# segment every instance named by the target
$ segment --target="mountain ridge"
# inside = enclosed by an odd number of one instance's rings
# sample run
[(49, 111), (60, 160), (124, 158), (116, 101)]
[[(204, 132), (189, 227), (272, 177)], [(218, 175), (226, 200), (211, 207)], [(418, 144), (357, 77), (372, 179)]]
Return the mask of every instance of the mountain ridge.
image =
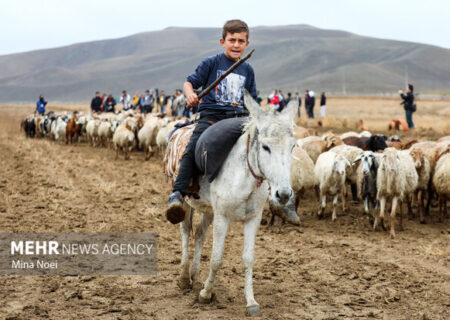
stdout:
[[(191, 73), (203, 58), (223, 51), (218, 41), (221, 35), (221, 28), (187, 28), (174, 26), (158, 31), (143, 32), (121, 38), (84, 42), (56, 48), (38, 50), (0, 56), (0, 102), (33, 101), (42, 93), (51, 100), (70, 101), (88, 101), (96, 90), (105, 91), (109, 88), (116, 96), (125, 88), (131, 93), (142, 93), (145, 89), (158, 87), (169, 92), (181, 87), (187, 75)], [(447, 90), (450, 86), (450, 50), (436, 46), (395, 40), (389, 40), (367, 37), (344, 31), (322, 29), (303, 24), (282, 26), (260, 26), (251, 28), (249, 49), (254, 48), (255, 52), (250, 61), (255, 71), (258, 89), (267, 92), (274, 88), (302, 91), (307, 88), (317, 91), (341, 92), (345, 86), (347, 92), (392, 92), (404, 86), (406, 70), (410, 82), (414, 83), (418, 90)]]

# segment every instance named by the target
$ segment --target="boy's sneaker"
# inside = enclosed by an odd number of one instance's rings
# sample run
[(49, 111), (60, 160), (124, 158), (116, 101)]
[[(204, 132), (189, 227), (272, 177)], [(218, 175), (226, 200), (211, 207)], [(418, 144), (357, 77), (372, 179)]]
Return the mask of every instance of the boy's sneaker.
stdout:
[(166, 216), (167, 220), (171, 222), (173, 224), (177, 224), (183, 221), (184, 221), (185, 215), (185, 211), (183, 207), (183, 198), (180, 192), (176, 191), (170, 195), (168, 201), (168, 208), (166, 211)]

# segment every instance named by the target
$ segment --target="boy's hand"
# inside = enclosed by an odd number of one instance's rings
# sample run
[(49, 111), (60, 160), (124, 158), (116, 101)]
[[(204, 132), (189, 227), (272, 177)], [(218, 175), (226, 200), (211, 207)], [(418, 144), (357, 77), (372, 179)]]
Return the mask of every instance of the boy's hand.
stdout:
[(398, 92), (399, 94), (403, 94), (403, 90), (399, 90)]
[(198, 105), (199, 104), (199, 100), (197, 95), (195, 92), (187, 96), (186, 100), (189, 107), (194, 107)]

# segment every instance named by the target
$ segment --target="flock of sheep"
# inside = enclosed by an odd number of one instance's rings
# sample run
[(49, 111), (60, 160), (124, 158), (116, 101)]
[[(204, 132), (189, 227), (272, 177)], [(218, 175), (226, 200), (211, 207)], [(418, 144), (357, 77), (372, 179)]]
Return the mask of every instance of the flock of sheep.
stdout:
[[(446, 213), (446, 201), (450, 196), (450, 136), (445, 136), (436, 141), (426, 141), (420, 142), (413, 140), (404, 142), (395, 137), (388, 138), (382, 135), (374, 135), (366, 131), (360, 133), (348, 132), (339, 136), (332, 133), (316, 136), (314, 130), (296, 126), (293, 131), (298, 143), (293, 152), (293, 162), (291, 172), (291, 184), (295, 195), (290, 204), (292, 210), (298, 211), (299, 202), (303, 193), (308, 190), (315, 190), (319, 200), (319, 209), (317, 214), (320, 218), (325, 213), (327, 196), (333, 198), (332, 220), (336, 220), (339, 195), (341, 199), (343, 211), (345, 211), (348, 186), (350, 185), (354, 200), (363, 199), (365, 211), (372, 218), (374, 231), (379, 223), (385, 229), (384, 217), (387, 199), (392, 201), (390, 232), (391, 237), (395, 237), (395, 217), (398, 205), (400, 209), (400, 229), (402, 225), (402, 202), (408, 204), (408, 213), (412, 214), (412, 203), (416, 201), (420, 218), (420, 222), (424, 223), (424, 212), (429, 213), (431, 201), (437, 196), (439, 200), (440, 220)], [(154, 114), (141, 115), (132, 111), (115, 114), (111, 113), (95, 114), (69, 113), (57, 114), (51, 112), (45, 115), (29, 115), (22, 122), (21, 126), (27, 136), (49, 137), (54, 140), (64, 140), (67, 144), (84, 139), (94, 146), (113, 146), (116, 151), (116, 160), (121, 150), (127, 159), (134, 148), (145, 152), (145, 160), (149, 159), (155, 151), (161, 153), (165, 150), (169, 135), (177, 123), (184, 122), (189, 119), (176, 119)], [(427, 197), (427, 206), (423, 204)]]
[[(430, 204), (436, 194), (439, 198), (440, 220), (446, 212), (446, 201), (450, 196), (450, 136), (445, 136), (436, 141), (427, 141), (419, 142), (415, 140), (402, 142), (396, 137), (388, 138), (382, 135), (372, 135), (368, 132), (348, 132), (338, 136), (330, 132), (320, 137), (311, 134), (311, 130), (296, 126), (295, 131), (298, 146), (294, 150), (294, 155), (291, 173), (291, 184), (296, 194), (296, 200), (295, 209), (297, 209), (301, 193), (310, 188), (318, 187), (320, 206), (317, 216), (322, 216), (325, 210), (327, 196), (331, 196), (333, 200), (332, 220), (335, 220), (339, 196), (341, 196), (343, 211), (346, 211), (346, 198), (349, 184), (355, 201), (360, 197), (364, 202), (365, 212), (369, 214), (373, 221), (373, 230), (380, 224), (385, 229), (384, 217), (387, 199), (392, 201), (390, 232), (391, 237), (395, 238), (395, 218), (398, 205), (400, 210), (400, 228), (402, 228), (402, 217), (401, 202), (408, 204), (408, 213), (412, 214), (412, 202), (417, 201), (421, 224), (425, 223), (424, 216), (424, 198), (428, 196), (426, 210), (429, 214)], [(375, 209), (379, 206), (379, 212)]]

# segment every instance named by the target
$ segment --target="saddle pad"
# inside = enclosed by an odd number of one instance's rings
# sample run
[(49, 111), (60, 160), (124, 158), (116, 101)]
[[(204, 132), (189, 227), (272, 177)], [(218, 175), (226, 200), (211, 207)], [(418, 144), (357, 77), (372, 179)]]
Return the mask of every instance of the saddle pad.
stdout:
[(197, 124), (192, 124), (178, 129), (173, 133), (169, 140), (168, 144), (164, 158), (164, 162), (165, 174), (174, 182), (178, 174), (182, 157), (183, 157), (185, 150), (193, 132)]
[(213, 181), (217, 175), (223, 163), (236, 142), (242, 134), (245, 123), (248, 122), (248, 117), (241, 117), (239, 118), (231, 118), (220, 121), (214, 124), (202, 133), (196, 145), (195, 156), (196, 165), (200, 172), (206, 176), (209, 182)]

